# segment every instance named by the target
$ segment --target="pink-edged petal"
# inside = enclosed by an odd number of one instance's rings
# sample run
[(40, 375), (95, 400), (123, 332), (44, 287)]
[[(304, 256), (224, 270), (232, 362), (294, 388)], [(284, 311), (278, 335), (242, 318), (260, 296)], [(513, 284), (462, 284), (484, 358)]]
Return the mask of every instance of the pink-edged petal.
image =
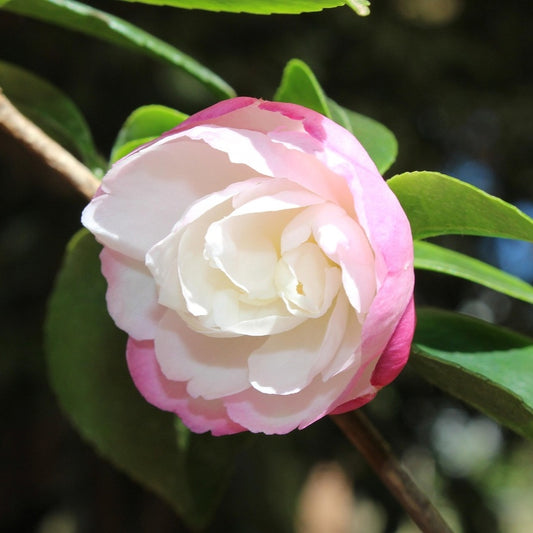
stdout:
[(246, 165), (259, 174), (279, 178), (285, 178), (318, 195), (326, 201), (331, 201), (351, 210), (353, 209), (348, 184), (343, 176), (333, 172), (319, 160), (315, 156), (315, 152), (307, 153), (298, 148), (275, 141), (263, 133), (246, 128), (249, 124), (253, 129), (253, 123), (249, 123), (240, 128), (224, 128), (208, 125), (199, 126), (187, 132), (187, 136), (192, 139), (201, 139), (211, 146), (214, 150), (226, 153), (231, 161), (237, 165)]
[(352, 411), (359, 408), (363, 406), (369, 402), (374, 399), (377, 394), (377, 390), (365, 394), (338, 406), (328, 414), (336, 415), (334, 414), (342, 414), (346, 412)]
[(340, 297), (330, 312), (317, 319), (310, 319), (290, 331), (268, 337), (266, 342), (252, 352), (248, 362), (249, 370), (249, 380), (255, 389), (267, 395), (290, 395), (298, 393), (308, 386), (327, 363), (333, 359), (344, 337), (349, 309), (345, 298)]
[(229, 119), (231, 115), (235, 116), (238, 111), (248, 108), (257, 104), (258, 100), (251, 97), (237, 97), (221, 101), (213, 105), (194, 114), (189, 117), (175, 128), (166, 133), (168, 136), (203, 123), (210, 123), (217, 122)]
[(337, 414), (358, 408), (374, 398), (379, 389), (370, 382), (376, 365), (376, 360), (369, 360), (359, 365), (354, 375), (352, 375), (351, 379), (346, 387), (336, 399), (333, 404), (328, 407), (328, 412), (323, 414)]
[(200, 398), (191, 398), (186, 389), (186, 383), (171, 381), (164, 376), (160, 369), (155, 356), (154, 345), (152, 341), (138, 341), (130, 337), (127, 346), (127, 360), (130, 373), (136, 386), (145, 399), (153, 405), (163, 410), (172, 412), (179, 416), (190, 429), (197, 433), (211, 431), (213, 435), (224, 435), (238, 433), (246, 429), (236, 423), (228, 417), (223, 403), (219, 400), (207, 400)]
[(99, 242), (135, 259), (142, 260), (149, 249), (171, 231), (175, 224), (190, 205), (207, 194), (223, 189), (228, 185), (258, 175), (247, 167), (230, 162), (226, 154), (213, 149), (202, 141), (193, 141), (181, 134), (175, 137), (170, 136), (164, 137), (117, 162), (107, 174), (100, 188), (100, 192), (83, 211), (82, 222), (96, 237)]
[(108, 310), (118, 327), (139, 340), (150, 339), (154, 337), (157, 324), (165, 309), (159, 305), (157, 299), (156, 285), (150, 273), (143, 263), (130, 258), (104, 247), (100, 255), (102, 272), (108, 283), (106, 298)]
[[(396, 378), (405, 365), (408, 358), (415, 325), (415, 315), (414, 300), (412, 296), (392, 336), (380, 356), (372, 358), (366, 357), (358, 374), (354, 377), (349, 385), (336, 402), (336, 406), (333, 412), (337, 414), (357, 408), (373, 398), (380, 388), (388, 384)], [(367, 386), (367, 390), (361, 391), (361, 385)], [(363, 402), (362, 397), (366, 397)]]
[(214, 399), (242, 391), (249, 387), (247, 362), (250, 354), (264, 343), (264, 338), (253, 337), (213, 338), (197, 333), (190, 329), (178, 315), (172, 311), (167, 311), (160, 322), (155, 339), (156, 358), (163, 373), (167, 379), (174, 381), (188, 381), (187, 390), (192, 397), (202, 397), (206, 399)]
[[(284, 104), (273, 102), (263, 102), (260, 107), (301, 121), (306, 132), (322, 143), (322, 150), (314, 152), (314, 157), (336, 174), (343, 177), (350, 190), (354, 208), (359, 222), (368, 236), (372, 249), (381, 251), (383, 258), (378, 257), (378, 280), (390, 273), (412, 270), (412, 241), (409, 223), (398, 201), (379, 173), (368, 154), (356, 138), (349, 132), (334, 122), (313, 111), (294, 104)], [(409, 278), (410, 274), (406, 272), (404, 277), (397, 279), (407, 287), (411, 285)], [(403, 304), (407, 304), (410, 295), (408, 293), (400, 303), (399, 308), (403, 310)], [(346, 211), (351, 215), (351, 210)]]
[(249, 389), (237, 395), (230, 397), (225, 400), (228, 415), (238, 424), (253, 432), (262, 432), (268, 434), (285, 434), (297, 428), (303, 429), (328, 413), (330, 407), (338, 396), (340, 391), (344, 390), (351, 377), (350, 373), (345, 372), (336, 376), (324, 383), (318, 375), (311, 384), (300, 392), (292, 395), (270, 395), (262, 393), (254, 389)]
[(382, 387), (393, 381), (401, 371), (407, 362), (414, 333), (416, 318), (415, 313), (414, 298), (411, 299), (403, 315), (376, 366), (371, 379), (372, 384), (377, 387)]
[[(414, 285), (414, 274), (412, 269), (407, 268), (403, 271), (390, 273), (379, 290), (373, 302), (369, 312), (363, 325), (362, 340), (362, 349), (365, 360), (379, 357), (384, 351), (407, 307), (412, 297)], [(410, 327), (414, 328), (414, 322), (410, 322)]]

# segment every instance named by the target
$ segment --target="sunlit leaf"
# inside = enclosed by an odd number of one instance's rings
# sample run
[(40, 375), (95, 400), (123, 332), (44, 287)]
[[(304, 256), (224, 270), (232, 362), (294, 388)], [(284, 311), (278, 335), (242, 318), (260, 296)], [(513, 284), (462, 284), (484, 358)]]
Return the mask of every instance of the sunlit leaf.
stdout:
[(443, 234), (463, 234), (509, 238), (533, 241), (533, 220), (514, 206), (471, 185), (454, 178), (435, 172), (408, 172), (393, 177), (387, 182), (398, 198), (410, 221), (414, 238), (420, 239)]
[(410, 364), (423, 377), (446, 392), (462, 400), (525, 437), (533, 438), (533, 339), (464, 315), (429, 309), (418, 310), (417, 326)]
[(415, 241), (414, 245), (415, 255), (415, 268), (438, 272), (469, 280), (513, 297), (533, 304), (533, 286), (518, 278), (483, 262), (455, 251), (450, 250), (434, 244), (422, 241)]
[(388, 128), (379, 122), (369, 117), (344, 108), (341, 108), (345, 113), (349, 121), (350, 129), (359, 140), (369, 154), (379, 170), (382, 174), (386, 172), (395, 161), (398, 153), (398, 144), (395, 136)]
[(314, 110), (332, 119), (332, 117), (326, 97), (318, 81), (311, 70), (309, 66), (299, 59), (291, 59), (285, 67), (280, 85), (274, 96), (274, 100), (283, 102), (296, 103)]
[[(259, 14), (271, 14), (275, 13), (286, 14), (295, 14), (305, 12), (319, 11), (325, 8), (336, 7), (346, 4), (345, 0), (124, 0), (131, 2), (140, 2), (149, 4), (173, 6), (174, 7), (194, 9), (200, 9), (212, 11), (241, 12)], [(362, 2), (360, 0), (355, 0), (356, 5)]]
[(141, 396), (134, 386), (127, 369), (125, 355), (126, 335), (115, 327), (107, 312), (105, 302), (105, 282), (101, 274), (98, 255), (101, 248), (89, 233), (82, 229), (71, 241), (50, 302), (46, 326), (46, 345), (51, 383), (61, 406), (85, 439), (95, 446), (102, 455), (135, 479), (164, 498), (192, 528), (203, 527), (210, 518), (225, 485), (236, 455), (247, 437), (242, 435), (219, 437), (192, 434), (182, 426), (177, 433), (177, 420), (175, 416), (152, 407)]
[(97, 152), (88, 126), (82, 114), (72, 100), (58, 89), (41, 78), (19, 67), (6, 62), (0, 61), (0, 88), (18, 110), (38, 126), (51, 137), (82, 160), (94, 173), (100, 173), (106, 164)]
[(365, 116), (342, 107), (325, 95), (318, 81), (309, 67), (302, 61), (298, 59), (292, 59), (285, 67), (280, 85), (273, 98), (278, 101), (300, 104), (314, 110), (332, 119), (355, 135), (367, 151), (381, 173), (385, 172), (395, 160), (397, 155), (397, 142), (393, 134), (384, 126), (378, 122)]
[(168, 107), (157, 105), (147, 105), (139, 108), (131, 113), (120, 130), (112, 149), (110, 161), (114, 162), (129, 153), (137, 147), (150, 141), (176, 126), (186, 119), (187, 115)]
[(218, 96), (224, 98), (229, 98), (235, 96), (235, 91), (221, 78), (195, 60), (169, 44), (157, 38), (120, 18), (73, 0), (12, 0), (3, 7), (7, 10), (54, 24), (98, 38), (108, 42), (126, 47), (166, 62), (183, 70), (199, 81)]

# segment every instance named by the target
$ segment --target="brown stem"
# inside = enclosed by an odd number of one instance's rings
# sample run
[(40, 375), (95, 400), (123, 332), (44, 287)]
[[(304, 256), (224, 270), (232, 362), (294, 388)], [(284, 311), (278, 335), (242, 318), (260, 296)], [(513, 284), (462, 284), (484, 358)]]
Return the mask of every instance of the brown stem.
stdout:
[(81, 163), (60, 145), (53, 140), (15, 108), (0, 89), (0, 126), (16, 139), (41, 158), (44, 163), (55, 170), (85, 196), (90, 200), (99, 186), (99, 182), (88, 168)]
[(331, 415), (333, 420), (356, 447), (369, 463), (389, 490), (418, 526), (425, 533), (453, 533), (437, 510), (416, 484), (408, 472), (394, 455), (389, 445), (361, 410), (357, 410), (339, 415)]

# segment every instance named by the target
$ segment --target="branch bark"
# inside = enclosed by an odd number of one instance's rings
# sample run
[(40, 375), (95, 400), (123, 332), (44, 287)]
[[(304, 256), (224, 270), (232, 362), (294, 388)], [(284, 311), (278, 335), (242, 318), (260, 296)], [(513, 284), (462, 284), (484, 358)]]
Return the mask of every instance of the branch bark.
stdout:
[(92, 172), (60, 145), (52, 139), (38, 127), (17, 110), (0, 89), (0, 126), (14, 138), (34, 153), (48, 166), (52, 168), (71, 184), (88, 199), (92, 198), (100, 183)]
[(339, 415), (330, 416), (348, 438), (365, 458), (389, 490), (418, 526), (423, 533), (453, 533), (436, 508), (416, 484), (410, 475), (393, 453), (390, 446), (361, 410), (357, 410)]

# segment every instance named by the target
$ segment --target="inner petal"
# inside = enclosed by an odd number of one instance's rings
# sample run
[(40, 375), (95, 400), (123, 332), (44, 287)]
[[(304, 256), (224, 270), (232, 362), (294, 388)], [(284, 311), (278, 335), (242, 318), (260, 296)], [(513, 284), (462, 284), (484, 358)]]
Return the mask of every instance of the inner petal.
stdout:
[(294, 217), (284, 230), (281, 237), (281, 251), (283, 255), (291, 250), (297, 248), (310, 239), (314, 239), (318, 246), (329, 259), (340, 267), (342, 272), (342, 284), (352, 306), (357, 312), (361, 321), (365, 317), (376, 293), (377, 284), (376, 263), (374, 253), (368, 241), (366, 234), (356, 219), (350, 216), (339, 206), (329, 203), (325, 203), (321, 205), (310, 206)]
[(330, 362), (337, 352), (344, 338), (347, 321), (348, 307), (343, 294), (335, 305), (324, 315), (316, 319), (308, 319), (299, 326), (288, 332), (268, 337), (265, 343), (253, 351), (249, 358), (249, 376), (250, 382), (255, 389), (266, 394), (292, 395), (298, 393), (308, 386), (324, 365)]
[(283, 254), (278, 264), (276, 271), (276, 282), (278, 289), (290, 312), (296, 315), (302, 314), (309, 317), (318, 317), (326, 312), (334, 298), (337, 294), (341, 283), (341, 273), (339, 268), (331, 263), (316, 244), (311, 242), (307, 242)]
[(246, 300), (271, 300), (277, 298), (277, 292), (274, 279), (275, 271), (279, 256), (279, 241), (282, 229), (297, 213), (292, 209), (280, 211), (228, 216), (210, 225), (205, 236), (204, 256), (211, 266), (220, 270), (230, 279), (232, 283), (246, 294)]

